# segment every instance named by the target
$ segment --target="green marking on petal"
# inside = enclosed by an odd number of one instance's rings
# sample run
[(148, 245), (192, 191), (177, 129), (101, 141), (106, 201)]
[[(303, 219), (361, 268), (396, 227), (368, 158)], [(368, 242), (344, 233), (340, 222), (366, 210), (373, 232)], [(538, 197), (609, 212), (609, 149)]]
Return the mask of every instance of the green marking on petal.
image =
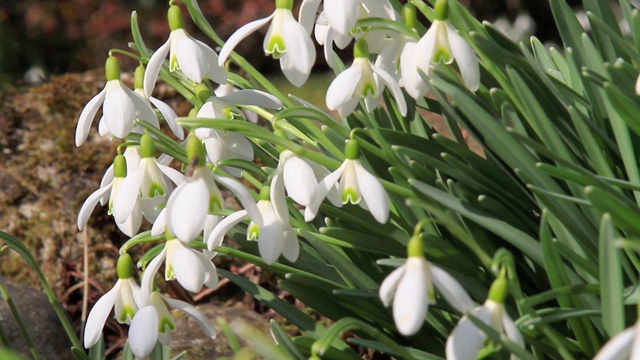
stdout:
[(170, 56), (169, 62), (170, 64), (169, 68), (172, 72), (180, 69), (177, 59), (177, 56), (173, 55), (174, 56)]
[(259, 238), (260, 230), (259, 226), (256, 224), (252, 222), (248, 228), (247, 231), (247, 240), (256, 240)]
[(160, 319), (159, 328), (159, 332), (161, 333), (165, 333), (168, 331), (174, 331), (175, 329), (175, 325), (172, 319), (171, 319), (167, 317), (163, 317)]
[(438, 63), (442, 61), (444, 63), (449, 63), (453, 60), (452, 56), (448, 50), (445, 47), (439, 46), (435, 48), (435, 49), (432, 60), (433, 63)]
[(286, 51), (286, 47), (283, 38), (279, 35), (272, 35), (269, 40), (265, 49), (265, 53), (271, 56), (275, 59), (279, 59)]
[(126, 322), (127, 317), (131, 318), (132, 320), (135, 314), (135, 310), (133, 307), (129, 306), (124, 306), (121, 313), (119, 314), (118, 315), (118, 319), (117, 317), (118, 322), (122, 323)]
[(372, 97), (376, 95), (376, 88), (375, 83), (371, 82), (368, 82), (364, 83), (361, 89), (361, 96), (364, 97)]
[(152, 182), (151, 186), (149, 187), (149, 191), (147, 195), (148, 198), (153, 198), (156, 196), (163, 196), (167, 193), (166, 192), (163, 186), (160, 184), (156, 182)]
[(348, 202), (355, 204), (359, 202), (360, 198), (354, 188), (345, 188), (345, 189), (342, 194), (342, 203), (345, 204)]

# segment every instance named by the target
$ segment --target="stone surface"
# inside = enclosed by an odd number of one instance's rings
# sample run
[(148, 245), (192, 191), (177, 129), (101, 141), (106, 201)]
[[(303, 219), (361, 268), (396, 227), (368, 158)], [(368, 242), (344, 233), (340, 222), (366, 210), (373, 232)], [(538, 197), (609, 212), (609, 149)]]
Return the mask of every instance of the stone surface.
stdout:
[[(73, 359), (70, 352), (71, 344), (64, 331), (52, 306), (45, 295), (41, 292), (28, 286), (13, 284), (5, 278), (0, 278), (1, 281), (7, 289), (22, 318), (39, 354), (43, 360), (59, 360)], [(2, 328), (13, 350), (30, 359), (30, 353), (25, 340), (20, 331), (7, 303), (3, 299), (0, 303), (0, 312)]]

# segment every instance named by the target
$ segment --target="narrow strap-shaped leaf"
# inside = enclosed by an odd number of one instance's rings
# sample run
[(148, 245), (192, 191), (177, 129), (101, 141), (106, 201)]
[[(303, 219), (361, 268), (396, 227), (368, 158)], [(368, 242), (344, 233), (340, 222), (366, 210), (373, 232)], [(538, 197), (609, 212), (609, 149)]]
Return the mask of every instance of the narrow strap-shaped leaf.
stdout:
[(602, 320), (609, 337), (613, 337), (625, 329), (623, 295), (622, 271), (620, 261), (620, 252), (615, 243), (616, 234), (610, 214), (605, 213), (602, 217), (600, 225), (599, 245), (600, 253), (599, 265), (600, 271), (600, 284), (602, 300)]

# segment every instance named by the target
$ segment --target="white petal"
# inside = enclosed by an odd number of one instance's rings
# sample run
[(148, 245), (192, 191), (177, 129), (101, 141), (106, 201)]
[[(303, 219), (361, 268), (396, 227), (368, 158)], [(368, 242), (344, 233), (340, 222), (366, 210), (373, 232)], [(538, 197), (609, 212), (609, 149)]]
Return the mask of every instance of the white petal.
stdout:
[(461, 285), (450, 275), (445, 271), (435, 265), (429, 264), (429, 267), (432, 275), (432, 279), (434, 284), (446, 300), (458, 311), (462, 313), (470, 311), (475, 307), (474, 303)]
[(128, 335), (129, 335), (129, 346), (134, 355), (139, 359), (144, 359), (150, 354), (155, 346), (158, 339), (158, 335), (159, 319), (156, 310), (153, 306), (146, 306), (138, 310), (131, 324)]
[(187, 248), (180, 244), (176, 244), (169, 260), (177, 281), (178, 281), (183, 288), (194, 293), (200, 291), (204, 282), (204, 266), (193, 249)]
[(275, 12), (269, 16), (265, 18), (256, 20), (248, 23), (240, 28), (235, 32), (231, 36), (225, 43), (220, 52), (218, 62), (219, 66), (224, 66), (224, 64), (231, 53), (238, 43), (246, 37), (270, 21), (274, 17)]
[(289, 196), (297, 203), (304, 206), (308, 206), (314, 198), (317, 184), (316, 176), (309, 164), (302, 159), (296, 156), (289, 158), (284, 164), (283, 177), (284, 185)]
[(335, 187), (336, 183), (342, 174), (346, 166), (347, 162), (344, 162), (337, 170), (330, 174), (321, 181), (316, 189), (316, 194), (312, 202), (306, 207), (305, 212), (305, 221), (310, 221), (316, 217), (320, 205), (329, 191)]
[(149, 263), (144, 271), (141, 282), (140, 289), (141, 289), (140, 296), (140, 306), (148, 305), (153, 289), (154, 282), (153, 281), (155, 276), (164, 262), (166, 258), (167, 252), (167, 246), (165, 245), (161, 252)]
[(270, 197), (275, 214), (282, 223), (287, 224), (289, 223), (289, 212), (285, 196), (285, 189), (282, 175), (279, 171), (273, 176), (270, 188)]
[(413, 52), (415, 61), (415, 65), (420, 69), (426, 74), (428, 74), (429, 67), (431, 63), (435, 49), (436, 44), (437, 28), (438, 27), (433, 24), (426, 33), (417, 43)]
[(393, 299), (397, 287), (400, 280), (404, 274), (406, 266), (404, 263), (403, 265), (393, 271), (385, 278), (381, 284), (379, 291), (379, 296), (384, 306), (388, 307)]
[(243, 105), (252, 105), (274, 109), (279, 109), (283, 107), (282, 102), (277, 97), (262, 91), (250, 89), (246, 90), (239, 90), (225, 96), (218, 97), (219, 99), (230, 104)]
[[(522, 348), (524, 348), (524, 341), (520, 332), (512, 319), (508, 315), (505, 310), (503, 314), (502, 324), (507, 338)], [(511, 360), (519, 359), (515, 355), (511, 355)]]
[(636, 94), (639, 95), (640, 95), (640, 76), (639, 76), (636, 82), (635, 89)]
[(120, 283), (116, 283), (114, 287), (106, 293), (95, 303), (88, 316), (85, 327), (84, 340), (84, 347), (88, 349), (97, 343), (102, 333), (103, 328), (107, 318), (111, 311), (118, 295)]
[(150, 124), (156, 128), (159, 128), (159, 122), (157, 117), (149, 101), (141, 95), (134, 91), (127, 89), (136, 110), (136, 117)]
[(161, 164), (158, 159), (157, 163), (158, 167), (162, 173), (170, 179), (174, 184), (178, 185), (182, 184), (185, 180), (185, 176), (180, 172), (172, 168), (162, 164)]
[(637, 331), (637, 325), (632, 327), (631, 327), (620, 333), (606, 343), (596, 355), (593, 360), (624, 360), (629, 359), (631, 351), (631, 346)]
[(148, 98), (151, 96), (154, 87), (157, 80), (158, 75), (161, 69), (165, 59), (169, 53), (171, 40), (171, 34), (169, 38), (160, 48), (159, 47), (150, 58), (145, 71), (144, 78), (144, 91)]
[(316, 14), (321, 0), (303, 0), (299, 12), (298, 17), (300, 24), (306, 29), (304, 30), (310, 35), (316, 18)]
[(355, 161), (354, 165), (356, 173), (356, 177), (363, 201), (365, 202), (367, 207), (377, 221), (383, 224), (387, 222), (389, 214), (389, 199), (386, 191), (378, 179), (363, 168), (359, 161)]
[(416, 42), (407, 42), (401, 54), (400, 61), (401, 74), (403, 86), (407, 92), (412, 98), (417, 99), (422, 98), (427, 91), (427, 87), (418, 71), (417, 59), (420, 57), (413, 56), (416, 54), (417, 44)]
[(355, 0), (325, 0), (324, 3), (325, 9), (330, 10), (325, 12), (331, 28), (335, 29), (339, 34), (347, 35), (355, 25), (358, 19), (359, 9), (359, 2)]
[(82, 206), (79, 212), (78, 217), (77, 224), (80, 231), (85, 227), (91, 214), (98, 202), (100, 202), (109, 197), (109, 192), (111, 189), (111, 184), (101, 188), (92, 193), (85, 201)]
[(135, 204), (130, 216), (123, 222), (116, 222), (117, 227), (125, 234), (131, 237), (136, 235), (141, 225), (143, 217), (139, 201), (138, 200)]
[(169, 298), (163, 296), (164, 301), (172, 307), (177, 309), (183, 312), (192, 318), (200, 325), (210, 338), (215, 339), (216, 335), (216, 331), (211, 321), (207, 318), (199, 311), (196, 308), (185, 302)]
[(463, 316), (454, 329), (447, 340), (446, 347), (446, 354), (447, 360), (475, 360), (479, 352), (482, 348), (486, 338), (486, 334), (477, 327), (467, 316)]
[(134, 125), (133, 121), (135, 120), (137, 114), (135, 104), (133, 100), (133, 96), (139, 96), (129, 89), (125, 87), (121, 81), (111, 81), (107, 84), (108, 92), (104, 102), (103, 110), (104, 116), (104, 120), (110, 132), (115, 136), (119, 138), (124, 138), (130, 132)]
[(336, 110), (354, 98), (354, 94), (362, 75), (361, 68), (352, 66), (341, 73), (333, 80), (328, 89), (326, 95), (326, 105), (331, 110)]
[(167, 205), (167, 223), (170, 233), (183, 242), (189, 242), (195, 239), (203, 229), (209, 209), (209, 204), (210, 200), (209, 191), (205, 181), (202, 177), (186, 181), (176, 188), (169, 198)]
[(407, 111), (407, 106), (406, 101), (402, 92), (395, 78), (385, 71), (375, 66), (372, 66), (373, 71), (378, 75), (389, 88), (393, 95), (399, 110), (402, 115), (406, 117)]
[(272, 206), (269, 201), (262, 209), (262, 213), (264, 221), (264, 225), (260, 227), (260, 232), (258, 242), (258, 246), (260, 255), (267, 264), (271, 264), (276, 261), (282, 252), (284, 247), (284, 241), (283, 239), (284, 229), (281, 222), (277, 218), (272, 208)]
[(325, 35), (323, 39), (323, 52), (325, 60), (330, 68), (333, 68), (334, 63), (333, 62), (333, 46), (335, 35), (335, 33), (333, 29), (329, 27), (326, 27)]
[(225, 234), (234, 226), (240, 222), (243, 218), (247, 216), (246, 210), (241, 210), (229, 215), (222, 220), (213, 230), (209, 236), (207, 240), (208, 250), (214, 250), (218, 246), (222, 244)]
[(216, 181), (228, 189), (232, 191), (239, 200), (242, 206), (247, 212), (248, 215), (254, 223), (255, 222), (258, 226), (262, 226), (263, 222), (261, 213), (259, 211), (253, 198), (246, 188), (241, 183), (234, 179), (220, 176), (213, 174)]
[(285, 258), (291, 262), (295, 262), (299, 256), (300, 246), (299, 241), (297, 237), (294, 229), (287, 223), (284, 224), (285, 228), (286, 228), (283, 235), (284, 244), (282, 254)]
[(400, 333), (406, 336), (413, 335), (421, 328), (425, 318), (429, 304), (428, 289), (427, 290), (428, 279), (426, 276), (425, 267), (428, 266), (426, 262), (423, 258), (409, 258), (406, 263), (404, 274), (398, 283), (393, 302), (393, 314), (396, 325)]
[(166, 206), (158, 215), (153, 223), (151, 230), (151, 236), (158, 236), (162, 234), (163, 234), (166, 229)]
[(139, 166), (135, 171), (127, 176), (117, 188), (113, 205), (113, 215), (116, 222), (123, 223), (130, 217), (137, 202), (138, 202), (144, 174), (144, 166)]
[(86, 140), (88, 136), (94, 117), (95, 118), (96, 114), (100, 107), (103, 103), (106, 95), (106, 87), (101, 91), (88, 102), (85, 106), (80, 114), (76, 130), (75, 138), (75, 142), (77, 147), (81, 146)]
[(176, 120), (177, 116), (175, 112), (172, 107), (160, 100), (153, 97), (149, 97), (149, 100), (160, 112), (169, 126), (171, 130), (178, 139), (183, 140), (184, 138), (184, 129), (179, 125), (178, 125)]
[(447, 32), (452, 54), (456, 61), (460, 70), (463, 79), (468, 89), (475, 92), (479, 88), (480, 82), (479, 64), (475, 53), (473, 50), (463, 37), (456, 33), (453, 28), (449, 27)]
[(310, 37), (303, 27), (292, 17), (290, 10), (284, 18), (283, 29), (283, 38), (287, 50), (280, 59), (281, 68), (286, 78), (294, 85), (298, 87), (303, 85), (308, 78), (316, 58), (316, 54), (315, 47)]

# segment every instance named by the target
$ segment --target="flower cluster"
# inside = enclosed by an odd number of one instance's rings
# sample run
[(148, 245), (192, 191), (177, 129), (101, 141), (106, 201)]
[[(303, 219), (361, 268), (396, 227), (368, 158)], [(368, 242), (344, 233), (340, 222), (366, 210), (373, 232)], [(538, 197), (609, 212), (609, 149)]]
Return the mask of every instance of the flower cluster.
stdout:
[[(386, 190), (389, 185), (370, 170), (374, 162), (361, 147), (369, 138), (356, 136), (358, 129), (350, 129), (342, 156), (339, 142), (330, 144), (340, 159), (309, 156), (310, 150), (291, 140), (294, 136), (305, 142), (306, 135), (292, 130), (285, 118), (276, 121), (273, 113), (286, 107), (288, 100), (249, 87), (224, 67), (238, 42), (269, 23), (263, 52), (278, 60), (285, 76), (294, 86), (304, 85), (317, 58), (311, 36), (312, 28), (329, 64), (333, 66), (333, 44), (342, 49), (353, 42), (353, 64), (337, 76), (327, 91), (326, 106), (346, 119), (364, 102), (361, 110), (371, 113), (380, 105), (387, 89), (401, 117), (408, 115), (406, 93), (419, 100), (426, 92), (422, 75), (428, 75), (431, 64), (457, 62), (464, 82), (473, 92), (479, 88), (478, 63), (470, 47), (447, 21), (446, 4), (436, 6), (436, 20), (423, 38), (418, 41), (415, 9), (408, 5), (401, 16), (411, 33), (399, 33), (386, 28), (363, 26), (359, 22), (374, 18), (397, 22), (400, 17), (388, 0), (324, 1), (324, 11), (314, 17), (321, 1), (303, 0), (298, 21), (293, 16), (293, 0), (277, 0), (273, 15), (247, 24), (232, 35), (218, 53), (186, 32), (181, 8), (173, 3), (168, 10), (170, 33), (167, 41), (151, 54), (141, 54), (132, 91), (120, 79), (120, 62), (111, 52), (105, 66), (107, 82), (104, 89), (86, 105), (79, 117), (75, 140), (78, 147), (88, 140), (93, 120), (102, 105), (102, 116), (97, 127), (99, 135), (121, 142), (112, 166), (106, 171), (100, 186), (84, 203), (78, 217), (78, 228), (86, 228), (90, 214), (98, 203), (105, 205), (120, 230), (138, 242), (161, 241), (155, 256), (144, 263), (140, 288), (133, 279), (132, 260), (124, 246), (118, 267), (118, 282), (92, 308), (85, 331), (85, 347), (94, 346), (112, 307), (118, 322), (130, 324), (129, 344), (136, 357), (145, 358), (159, 342), (166, 345), (175, 325), (166, 305), (179, 309), (196, 319), (211, 338), (216, 335), (211, 323), (192, 307), (154, 291), (156, 275), (164, 264), (164, 280), (177, 282), (187, 291), (198, 292), (204, 287), (217, 288), (218, 275), (212, 260), (231, 228), (246, 226), (246, 240), (257, 242), (257, 252), (266, 266), (275, 263), (281, 257), (294, 264), (304, 248), (300, 238), (302, 228), (314, 228), (323, 222), (316, 215), (348, 204), (357, 205), (380, 225), (397, 215)], [(424, 260), (422, 246), (410, 244), (409, 259), (383, 282), (379, 294), (386, 306), (394, 299), (394, 318), (401, 334), (411, 335), (420, 329), (428, 308), (435, 300), (433, 283), (461, 313), (472, 310), (472, 300), (449, 274)], [(188, 117), (179, 118), (170, 106), (151, 96), (159, 76), (169, 76), (194, 105)], [(259, 115), (274, 128), (273, 133), (255, 124)], [(257, 153), (267, 160), (261, 169), (252, 163)], [(236, 209), (226, 201), (232, 195), (243, 209)], [(161, 129), (166, 122), (175, 139)], [(186, 2), (189, 9), (197, 9), (193, 2)]]

